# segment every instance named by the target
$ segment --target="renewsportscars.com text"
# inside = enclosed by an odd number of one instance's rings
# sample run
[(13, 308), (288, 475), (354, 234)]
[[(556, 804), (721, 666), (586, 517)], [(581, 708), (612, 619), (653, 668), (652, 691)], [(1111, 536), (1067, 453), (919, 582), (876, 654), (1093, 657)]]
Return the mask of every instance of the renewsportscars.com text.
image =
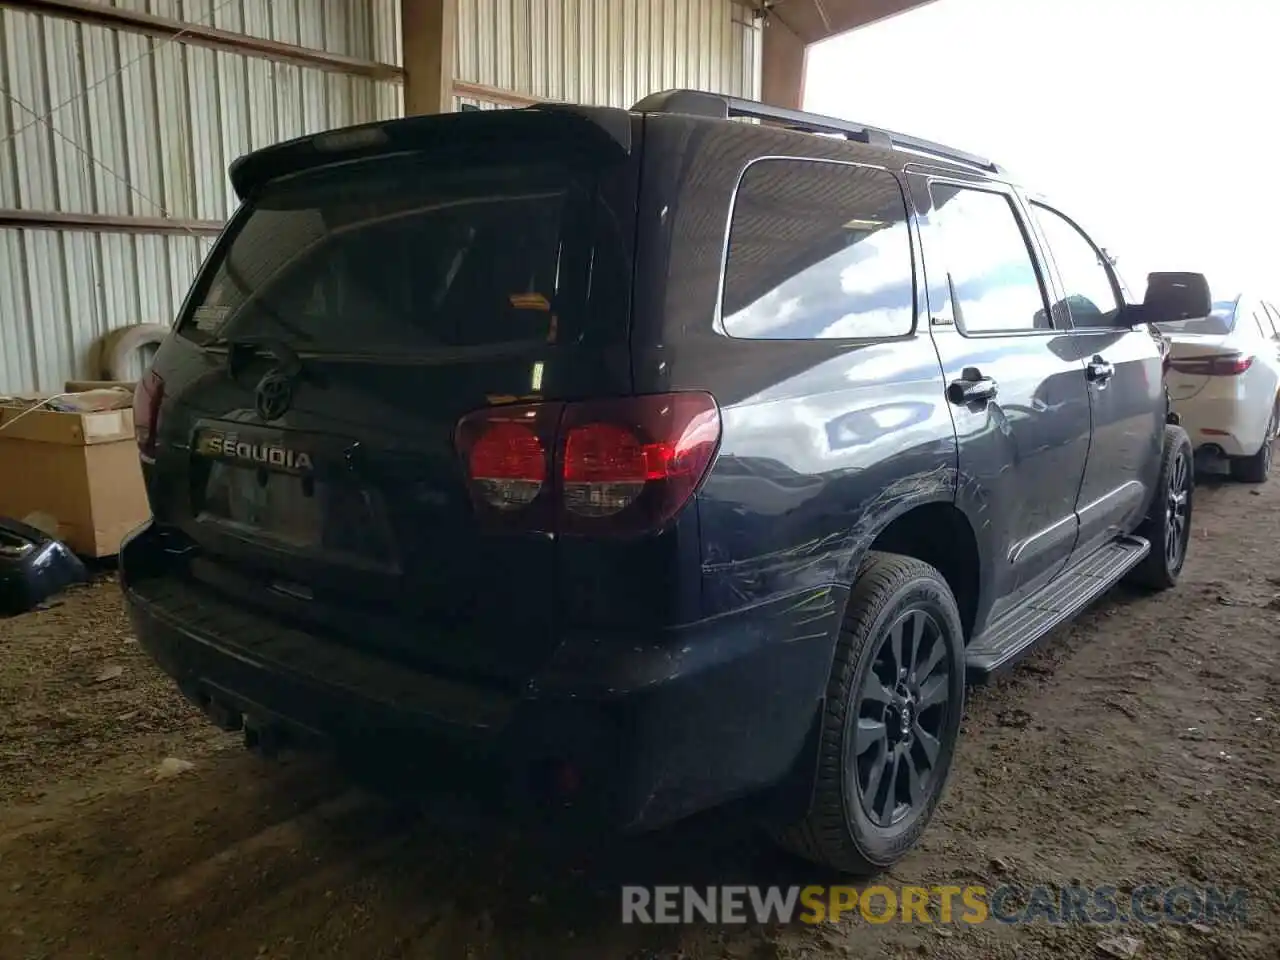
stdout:
[(990, 888), (982, 886), (812, 886), (732, 886), (710, 887), (665, 886), (623, 886), (621, 902), (623, 924), (758, 923), (763, 924), (864, 922), (868, 923), (979, 924), (991, 921), (1003, 923), (1174, 924), (1244, 922), (1246, 902), (1244, 889), (1225, 890), (1215, 886), (1175, 886), (1145, 885), (1126, 891), (1113, 886), (1020, 887), (1007, 885)]

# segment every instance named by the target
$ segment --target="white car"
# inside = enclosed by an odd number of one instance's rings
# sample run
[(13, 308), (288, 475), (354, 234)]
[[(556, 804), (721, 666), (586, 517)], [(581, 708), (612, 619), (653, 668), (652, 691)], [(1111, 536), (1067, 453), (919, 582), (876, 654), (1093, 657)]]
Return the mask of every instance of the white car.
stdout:
[(1199, 460), (1225, 458), (1235, 480), (1258, 483), (1265, 481), (1271, 469), (1273, 446), (1280, 417), (1280, 309), (1258, 297), (1243, 296), (1230, 301), (1215, 302), (1209, 316), (1158, 324), (1170, 344), (1166, 382), (1173, 407), (1190, 437)]

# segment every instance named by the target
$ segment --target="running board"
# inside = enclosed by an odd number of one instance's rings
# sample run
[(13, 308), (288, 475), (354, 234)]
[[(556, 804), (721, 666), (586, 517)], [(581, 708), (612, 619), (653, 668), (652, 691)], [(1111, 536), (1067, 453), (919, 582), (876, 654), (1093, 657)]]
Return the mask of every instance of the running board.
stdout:
[(1051, 581), (990, 627), (966, 649), (966, 674), (969, 683), (984, 684), (1028, 654), (1057, 626), (1061, 625), (1117, 583), (1148, 554), (1151, 544), (1138, 536), (1123, 536)]

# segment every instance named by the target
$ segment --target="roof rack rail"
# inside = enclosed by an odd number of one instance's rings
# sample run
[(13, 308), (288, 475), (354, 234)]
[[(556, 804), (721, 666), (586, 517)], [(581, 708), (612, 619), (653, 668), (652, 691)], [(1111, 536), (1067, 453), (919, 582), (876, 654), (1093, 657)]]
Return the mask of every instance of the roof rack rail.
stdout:
[(676, 89), (652, 94), (638, 101), (631, 109), (635, 112), (680, 113), (717, 119), (750, 118), (808, 133), (839, 136), (871, 145), (924, 154), (1001, 175), (1006, 171), (989, 159), (924, 139), (871, 126), (730, 96), (694, 90)]

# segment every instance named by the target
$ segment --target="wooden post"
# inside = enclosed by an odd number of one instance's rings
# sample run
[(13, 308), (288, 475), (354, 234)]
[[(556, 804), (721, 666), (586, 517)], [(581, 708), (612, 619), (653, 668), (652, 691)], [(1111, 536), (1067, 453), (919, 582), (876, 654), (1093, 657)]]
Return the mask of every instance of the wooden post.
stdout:
[(769, 17), (763, 25), (763, 36), (761, 94), (762, 101), (770, 105), (794, 109), (803, 109), (805, 70), (808, 48), (804, 41), (775, 17)]
[(448, 112), (452, 109), (452, 87), (454, 64), (457, 0), (401, 0), (402, 56), (404, 71), (404, 111), (406, 115), (430, 114)]

